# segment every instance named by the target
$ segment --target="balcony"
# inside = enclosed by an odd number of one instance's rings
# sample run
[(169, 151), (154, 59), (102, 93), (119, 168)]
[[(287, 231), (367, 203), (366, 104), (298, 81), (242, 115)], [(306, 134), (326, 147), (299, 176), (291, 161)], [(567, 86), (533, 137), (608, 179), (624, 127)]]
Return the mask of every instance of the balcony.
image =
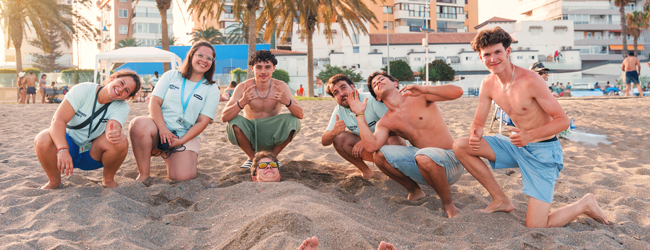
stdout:
[(621, 30), (621, 28), (620, 24), (604, 24), (606, 23), (600, 24), (595, 24), (589, 23), (587, 24), (575, 24), (574, 29), (576, 31), (580, 31), (587, 30), (585, 31), (592, 30)]
[[(585, 37), (579, 38), (581, 37), (575, 37), (574, 43), (576, 46), (587, 45), (603, 45), (622, 44), (622, 40), (620, 36), (617, 36), (612, 38), (602, 37), (590, 37), (592, 38)], [(639, 37), (637, 41), (640, 44), (645, 44), (645, 40), (644, 37)], [(631, 36), (627, 41), (628, 44), (633, 44), (634, 40)]]

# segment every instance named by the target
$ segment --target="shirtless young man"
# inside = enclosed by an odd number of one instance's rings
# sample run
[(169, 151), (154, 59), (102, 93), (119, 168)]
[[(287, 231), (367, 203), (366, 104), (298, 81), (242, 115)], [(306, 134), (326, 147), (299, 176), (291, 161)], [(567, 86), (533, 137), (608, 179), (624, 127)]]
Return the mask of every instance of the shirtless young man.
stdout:
[[(240, 167), (245, 168), (251, 167), (255, 153), (261, 151), (271, 151), (276, 157), (282, 151), (300, 130), (300, 120), (303, 116), (303, 109), (292, 95), (291, 91), (285, 82), (271, 78), (278, 62), (269, 50), (261, 50), (251, 54), (249, 62), (250, 68), (254, 73), (254, 78), (243, 82), (237, 86), (231, 98), (222, 113), (222, 120), (227, 123), (227, 132), (229, 141), (242, 149), (249, 159)], [(291, 114), (278, 114), (283, 107), (287, 107)], [(245, 111), (243, 116), (239, 115), (241, 110)]]
[[(576, 203), (550, 212), (555, 183), (563, 166), (563, 155), (561, 146), (555, 135), (569, 127), (569, 120), (559, 103), (551, 94), (541, 76), (531, 70), (514, 66), (509, 60), (512, 39), (509, 34), (499, 27), (481, 31), (474, 39), (471, 44), (491, 74), (484, 78), (479, 96), (479, 102), (474, 121), (469, 130), (470, 137), (458, 139), (453, 146), (455, 154), (469, 172), (485, 187), (494, 200), (482, 211), (488, 213), (500, 211), (511, 212), (514, 208), (511, 202), (499, 186), (489, 168), (479, 157), (488, 158), (493, 169), (510, 168), (520, 168), (523, 185), (522, 192), (529, 196), (526, 223), (526, 227), (562, 227), (578, 216), (584, 214), (601, 223), (608, 224), (607, 217), (602, 209), (598, 205), (594, 195), (588, 194)], [(483, 136), (483, 129), (489, 113), (492, 99), (510, 116), (516, 126), (509, 138), (501, 135), (491, 136)]]
[(27, 96), (26, 101), (27, 99), (27, 104), (29, 104), (30, 96), (31, 98), (33, 103), (35, 104), (36, 90), (36, 85), (37, 79), (33, 72), (31, 72), (28, 74), (30, 75), (25, 78), (24, 83), (27, 89)]
[(629, 51), (628, 57), (623, 60), (621, 70), (624, 71), (626, 76), (625, 79), (626, 86), (625, 91), (625, 96), (630, 96), (631, 84), (635, 84), (639, 92), (639, 97), (643, 97), (643, 93), (639, 79), (640, 72), (641, 68), (638, 58), (634, 56), (634, 51)]
[[(368, 167), (364, 161), (374, 162), (373, 157), (373, 152), (369, 152), (365, 150), (359, 134), (358, 123), (354, 113), (349, 108), (348, 100), (352, 92), (356, 91), (355, 85), (349, 77), (343, 74), (337, 74), (329, 79), (326, 88), (326, 92), (333, 97), (334, 97), (338, 104), (332, 113), (329, 124), (322, 136), (322, 146), (328, 146), (332, 144), (336, 151), (340, 155), (349, 162), (356, 166), (361, 173), (363, 178), (370, 178), (374, 176), (374, 172)], [(368, 127), (374, 133), (375, 127), (380, 118), (385, 114), (388, 109), (385, 104), (376, 100), (369, 93), (360, 94), (361, 99), (369, 98), (364, 117)], [(398, 136), (394, 135), (387, 140), (387, 144), (392, 145), (406, 145), (403, 139)]]
[[(375, 72), (369, 76), (367, 80), (368, 88), (373, 97), (385, 104), (388, 110), (377, 124), (374, 135), (365, 121), (364, 112), (366, 108), (367, 100), (361, 103), (355, 90), (348, 101), (350, 108), (357, 116), (360, 136), (366, 151), (371, 152), (377, 151), (374, 155), (374, 161), (382, 172), (406, 188), (409, 193), (407, 199), (415, 201), (426, 196), (418, 184), (428, 184), (436, 191), (448, 216), (455, 217), (459, 212), (452, 199), (449, 186), (457, 181), (464, 172), (464, 168), (454, 155), (452, 149), (453, 139), (435, 102), (454, 100), (462, 96), (463, 92), (461, 88), (453, 85), (431, 86), (408, 85), (399, 90), (397, 80), (385, 72)], [(391, 132), (409, 141), (414, 146), (385, 145)]]

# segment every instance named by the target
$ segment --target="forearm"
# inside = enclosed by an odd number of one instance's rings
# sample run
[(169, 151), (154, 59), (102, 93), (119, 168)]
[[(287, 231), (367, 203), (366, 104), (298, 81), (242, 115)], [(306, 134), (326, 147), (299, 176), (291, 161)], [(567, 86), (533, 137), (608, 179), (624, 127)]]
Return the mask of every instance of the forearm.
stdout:
[(431, 86), (425, 85), (425, 94), (433, 96), (439, 101), (453, 100), (458, 98), (462, 96), (463, 92), (462, 88), (459, 87), (454, 85), (448, 84), (444, 85), (438, 86)]
[(334, 141), (334, 139), (340, 134), (337, 134), (334, 130), (330, 130), (323, 133), (321, 140), (321, 142), (323, 146), (327, 146), (331, 145)]
[(212, 119), (207, 119), (207, 121), (200, 121), (195, 124), (180, 138), (181, 142), (181, 144), (183, 144), (194, 138), (200, 134), (209, 124), (211, 120)]
[(231, 103), (225, 107), (223, 111), (222, 112), (222, 120), (224, 123), (228, 122), (233, 119), (238, 115), (241, 110), (243, 110), (244, 106), (240, 106), (238, 105), (242, 105), (235, 101), (233, 101), (231, 99)]
[(302, 108), (298, 103), (297, 101), (293, 101), (292, 99), (291, 104), (288, 108), (291, 114), (299, 119), (302, 119), (304, 115), (303, 109)]
[(163, 116), (161, 108), (159, 103), (152, 101), (149, 104), (149, 111), (152, 118), (158, 129), (159, 130), (162, 128), (166, 128), (165, 122)]
[(50, 136), (55, 144), (57, 149), (65, 147), (69, 147), (69, 146), (66, 139), (66, 124), (63, 120), (58, 120), (55, 118), (52, 122), (49, 131)]
[(379, 142), (366, 123), (365, 117), (363, 116), (358, 116), (357, 118), (359, 133), (361, 140), (363, 143), (365, 150), (372, 152), (378, 151), (384, 143), (383, 142)]
[(529, 133), (530, 133), (532, 138), (531, 141), (535, 141), (541, 138), (546, 138), (552, 135), (555, 135), (565, 130), (569, 127), (570, 123), (568, 117), (560, 117), (558, 118), (554, 118), (551, 122), (541, 127), (527, 131)]

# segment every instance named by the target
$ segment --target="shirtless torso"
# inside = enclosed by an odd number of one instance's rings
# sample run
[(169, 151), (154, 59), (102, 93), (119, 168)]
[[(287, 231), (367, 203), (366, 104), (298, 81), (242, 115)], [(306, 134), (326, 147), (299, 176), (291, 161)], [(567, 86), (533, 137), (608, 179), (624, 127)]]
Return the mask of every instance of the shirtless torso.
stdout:
[[(291, 95), (289, 87), (282, 81), (275, 79), (270, 79), (270, 81), (266, 83), (260, 83), (253, 78), (243, 82), (237, 86), (227, 106), (232, 108), (236, 108), (237, 103), (245, 95), (249, 95), (250, 102), (246, 104), (244, 103), (239, 103), (240, 107), (243, 107), (244, 112), (243, 116), (248, 119), (258, 119), (270, 117), (278, 115), (283, 106), (281, 102), (274, 98), (275, 96), (284, 95), (292, 105), (298, 103)], [(228, 111), (224, 111), (223, 115), (229, 115)], [(236, 116), (236, 112), (232, 117)]]
[(622, 70), (626, 72), (631, 71), (640, 71), (640, 63), (637, 57), (633, 56), (629, 56), (623, 60), (622, 66)]
[(24, 82), (26, 87), (35, 87), (36, 85), (37, 79), (34, 75), (30, 75), (26, 77)]

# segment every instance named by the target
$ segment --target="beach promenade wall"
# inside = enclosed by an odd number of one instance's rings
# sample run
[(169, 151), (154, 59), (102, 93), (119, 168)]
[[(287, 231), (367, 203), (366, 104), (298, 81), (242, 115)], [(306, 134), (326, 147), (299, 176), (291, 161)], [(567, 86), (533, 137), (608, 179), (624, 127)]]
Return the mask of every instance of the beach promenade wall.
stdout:
[[(18, 87), (0, 87), (0, 103), (17, 103), (18, 89)], [(40, 103), (41, 99), (41, 95), (37, 90), (36, 99), (37, 103)]]

